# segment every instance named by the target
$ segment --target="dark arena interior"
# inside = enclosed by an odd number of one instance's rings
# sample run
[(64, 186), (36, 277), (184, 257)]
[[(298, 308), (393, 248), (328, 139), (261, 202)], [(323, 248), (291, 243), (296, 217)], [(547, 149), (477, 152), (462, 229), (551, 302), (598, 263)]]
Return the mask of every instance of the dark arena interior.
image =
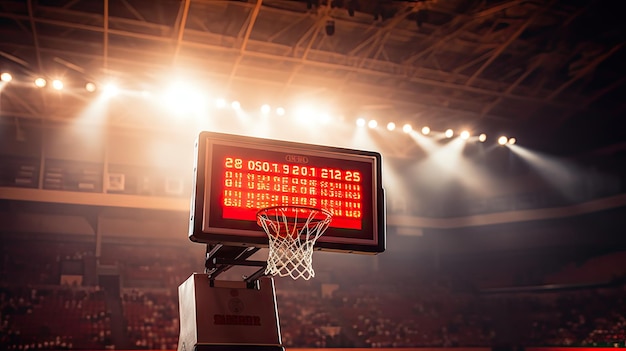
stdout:
[[(621, 0), (241, 0), (0, 0), (0, 350), (179, 350), (180, 319), (178, 286), (194, 273), (205, 273), (207, 245), (189, 240), (190, 200), (194, 191), (194, 143), (202, 131), (376, 152), (382, 155), (385, 251), (375, 255), (325, 251), (313, 252), (314, 277), (310, 280), (273, 277), (282, 344), (287, 349), (396, 349), (549, 350), (626, 347), (626, 23)], [(223, 272), (219, 279), (238, 281), (255, 270), (237, 265)], [(251, 258), (267, 260), (268, 247), (261, 245)], [(250, 201), (249, 208), (265, 207)]]

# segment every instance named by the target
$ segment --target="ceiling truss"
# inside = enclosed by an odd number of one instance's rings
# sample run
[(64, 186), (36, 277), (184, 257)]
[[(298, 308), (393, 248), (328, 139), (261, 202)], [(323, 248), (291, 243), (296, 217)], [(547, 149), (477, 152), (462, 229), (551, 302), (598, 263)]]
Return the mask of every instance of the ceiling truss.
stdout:
[[(623, 108), (621, 104), (600, 104), (605, 96), (623, 89), (625, 75), (610, 76), (613, 62), (624, 56), (623, 38), (610, 23), (585, 38), (573, 40), (573, 32), (596, 20), (599, 4), (593, 1), (572, 3), (564, 0), (525, 2), (520, 0), (475, 2), (467, 0), (381, 2), (379, 6), (371, 6), (375, 2), (358, 1), (359, 7), (351, 17), (346, 8), (331, 6), (330, 0), (308, 9), (306, 1), (269, 0), (243, 1), (190, 0), (148, 2), (137, 0), (5, 1), (0, 2), (0, 69), (16, 68), (25, 74), (51, 76), (65, 69), (67, 75), (97, 80), (106, 75), (141, 81), (169, 69), (183, 69), (208, 78), (230, 95), (250, 95), (250, 91), (265, 91), (276, 101), (302, 95), (332, 100), (349, 111), (381, 110), (388, 116), (401, 115), (434, 125), (442, 121), (478, 126), (518, 126), (526, 121), (531, 113), (538, 119), (549, 119), (554, 127), (560, 126), (581, 111), (598, 109), (611, 118)], [(85, 104), (84, 99), (77, 98), (74, 109), (67, 100), (61, 104), (40, 92), (26, 93), (2, 93), (2, 115), (36, 118), (69, 118)], [(578, 63), (582, 68), (571, 71)], [(332, 23), (334, 31), (326, 29)], [(594, 35), (602, 40), (590, 40)]]

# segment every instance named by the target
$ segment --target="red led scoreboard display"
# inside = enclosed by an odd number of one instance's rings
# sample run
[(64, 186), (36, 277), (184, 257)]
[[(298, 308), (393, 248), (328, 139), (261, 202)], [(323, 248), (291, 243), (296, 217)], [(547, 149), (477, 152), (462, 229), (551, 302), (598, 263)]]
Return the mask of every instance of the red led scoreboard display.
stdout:
[(267, 246), (267, 236), (257, 224), (256, 214), (259, 209), (272, 206), (285, 205), (309, 206), (329, 210), (333, 217), (329, 228), (316, 244), (316, 249), (366, 253), (377, 253), (385, 250), (384, 196), (381, 181), (381, 157), (379, 153), (215, 133), (202, 132), (196, 146), (195, 188), (192, 206), (190, 237), (193, 241), (208, 243), (222, 243), (228, 245), (240, 245)]

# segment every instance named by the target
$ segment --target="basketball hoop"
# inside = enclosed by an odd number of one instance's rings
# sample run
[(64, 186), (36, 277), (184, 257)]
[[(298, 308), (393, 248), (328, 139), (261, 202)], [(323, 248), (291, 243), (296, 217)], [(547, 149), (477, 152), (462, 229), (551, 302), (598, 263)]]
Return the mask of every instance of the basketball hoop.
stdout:
[(332, 219), (332, 215), (329, 211), (306, 206), (273, 206), (257, 211), (257, 222), (265, 231), (269, 238), (269, 249), (267, 265), (265, 274), (284, 276), (291, 276), (294, 280), (300, 278), (307, 280), (315, 276), (312, 264), (312, 255), (315, 242), (327, 229)]

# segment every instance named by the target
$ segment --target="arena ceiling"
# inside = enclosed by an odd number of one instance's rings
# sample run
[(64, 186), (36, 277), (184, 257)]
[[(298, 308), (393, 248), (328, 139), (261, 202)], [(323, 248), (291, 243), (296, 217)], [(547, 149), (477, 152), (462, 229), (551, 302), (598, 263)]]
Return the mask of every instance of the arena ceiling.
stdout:
[[(17, 83), (22, 77), (62, 77), (67, 87), (83, 87), (86, 81), (100, 82), (113, 77), (136, 89), (158, 82), (177, 71), (204, 79), (226, 96), (240, 99), (282, 101), (304, 97), (339, 105), (346, 116), (369, 112), (390, 120), (405, 121), (443, 128), (461, 126), (514, 133), (527, 143), (554, 150), (583, 151), (620, 143), (625, 134), (618, 126), (626, 111), (626, 71), (625, 26), (619, 1), (567, 0), (425, 0), (421, 1), (361, 0), (265, 0), (233, 1), (197, 0), (1, 0), (0, 5), (0, 70), (12, 72)], [(31, 122), (72, 119), (92, 99), (84, 89), (67, 90), (62, 96), (35, 88), (29, 83), (1, 90), (1, 117)], [(129, 113), (125, 103), (110, 113), (110, 124), (124, 126), (153, 127), (153, 122), (143, 114)]]

